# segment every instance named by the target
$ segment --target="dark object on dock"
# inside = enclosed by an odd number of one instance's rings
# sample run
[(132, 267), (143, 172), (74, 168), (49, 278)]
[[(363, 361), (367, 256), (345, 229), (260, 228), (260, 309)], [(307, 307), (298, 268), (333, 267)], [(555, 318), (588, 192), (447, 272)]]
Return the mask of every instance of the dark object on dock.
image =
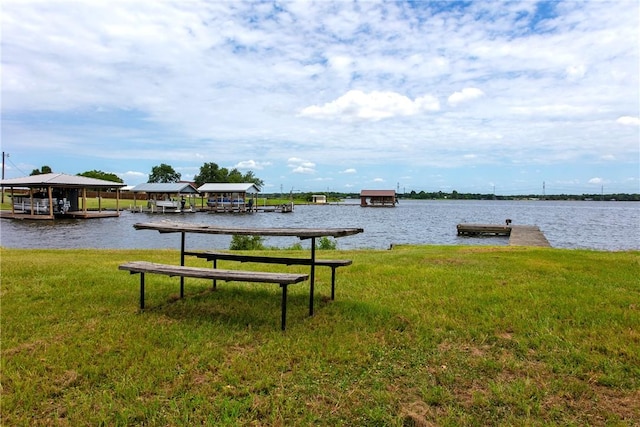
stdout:
[(474, 224), (457, 224), (457, 234), (460, 236), (509, 236), (509, 246), (527, 246), (552, 247), (542, 232), (537, 226), (527, 226), (523, 225), (511, 226), (511, 220), (507, 219), (506, 222), (508, 225)]

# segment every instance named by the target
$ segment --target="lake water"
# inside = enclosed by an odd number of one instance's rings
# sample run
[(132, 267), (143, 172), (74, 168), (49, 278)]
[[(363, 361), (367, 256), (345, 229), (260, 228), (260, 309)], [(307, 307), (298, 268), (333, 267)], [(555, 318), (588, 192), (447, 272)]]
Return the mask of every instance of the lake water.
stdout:
[[(395, 208), (361, 208), (355, 200), (350, 203), (296, 206), (293, 213), (218, 214), (200, 213), (168, 214), (151, 214), (123, 212), (120, 217), (85, 220), (26, 221), (4, 219), (0, 220), (0, 246), (15, 248), (180, 248), (179, 234), (160, 234), (156, 231), (134, 230), (133, 224), (139, 222), (175, 221), (245, 227), (356, 227), (365, 229), (363, 234), (337, 239), (338, 249), (355, 249), (366, 248), (387, 249), (393, 244), (508, 245), (508, 237), (457, 237), (456, 224), (463, 223), (503, 224), (508, 217), (516, 225), (537, 225), (554, 248), (583, 248), (599, 250), (617, 250), (640, 249), (640, 202), (560, 201), (419, 201), (402, 200)], [(188, 235), (187, 249), (228, 249), (231, 236)], [(297, 238), (273, 238), (265, 240), (267, 246), (286, 247), (299, 242)]]

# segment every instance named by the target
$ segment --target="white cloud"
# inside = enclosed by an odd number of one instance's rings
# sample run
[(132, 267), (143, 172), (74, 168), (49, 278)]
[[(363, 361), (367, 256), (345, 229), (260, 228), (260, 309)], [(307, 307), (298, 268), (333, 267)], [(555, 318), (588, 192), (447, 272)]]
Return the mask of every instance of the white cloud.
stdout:
[(129, 171), (122, 173), (116, 173), (125, 183), (134, 183), (136, 184), (147, 181), (149, 175), (141, 172), (134, 171)]
[(590, 184), (603, 184), (604, 182), (605, 181), (601, 178), (599, 177), (595, 177), (588, 180), (589, 185)]
[(292, 169), (292, 172), (298, 174), (314, 174), (315, 172), (316, 171), (312, 168), (301, 166), (299, 166)]
[(374, 91), (367, 93), (357, 90), (351, 90), (335, 100), (321, 106), (315, 105), (304, 108), (300, 113), (301, 116), (322, 119), (334, 119), (346, 121), (357, 120), (367, 120), (376, 121), (397, 116), (410, 116), (429, 111), (436, 111), (440, 108), (438, 100), (434, 96), (426, 95), (412, 100), (406, 96), (393, 92)]
[(375, 178), (374, 177), (373, 182), (379, 183), (384, 182), (386, 181), (382, 178)]
[(463, 103), (468, 102), (481, 97), (484, 96), (484, 92), (477, 88), (469, 87), (471, 88), (465, 88), (458, 92), (454, 92), (453, 94), (448, 97), (448, 104), (452, 106), (456, 106)]
[(288, 167), (291, 167), (292, 173), (299, 174), (313, 174), (316, 172), (315, 167), (315, 163), (299, 158), (293, 157), (288, 159)]
[(357, 172), (358, 171), (354, 168), (347, 168), (340, 173), (345, 174), (356, 174)]
[(618, 123), (623, 125), (632, 126), (640, 126), (640, 117), (622, 116), (615, 121)]
[(249, 160), (245, 161), (242, 161), (236, 164), (234, 167), (241, 170), (260, 170), (264, 169), (265, 166), (270, 166), (272, 162), (257, 162), (253, 160)]
[(576, 80), (580, 79), (584, 77), (586, 73), (586, 67), (583, 65), (574, 65), (566, 67), (566, 71), (567, 77), (571, 80)]

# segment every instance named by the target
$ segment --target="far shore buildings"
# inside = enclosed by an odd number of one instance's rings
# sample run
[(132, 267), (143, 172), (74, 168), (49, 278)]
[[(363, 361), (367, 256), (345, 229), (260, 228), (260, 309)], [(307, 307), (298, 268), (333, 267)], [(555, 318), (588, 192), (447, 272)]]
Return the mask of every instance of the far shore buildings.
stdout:
[(327, 200), (326, 195), (321, 195), (315, 194), (313, 195), (312, 196), (312, 203), (315, 204), (326, 204), (327, 202)]
[(360, 206), (365, 207), (394, 207), (397, 203), (397, 198), (395, 190), (361, 190), (360, 197)]

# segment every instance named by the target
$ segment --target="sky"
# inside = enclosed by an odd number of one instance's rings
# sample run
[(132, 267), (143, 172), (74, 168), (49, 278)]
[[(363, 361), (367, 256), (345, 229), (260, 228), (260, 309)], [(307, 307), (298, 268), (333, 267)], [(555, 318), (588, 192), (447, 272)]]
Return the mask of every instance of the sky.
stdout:
[(455, 191), (498, 195), (640, 193), (640, 4), (637, 0), (593, 1), (397, 1), (286, 1), (280, 2), (169, 0), (3, 0), (1, 7), (1, 138), (4, 178), (23, 177), (46, 164), (55, 172), (74, 174), (95, 170), (117, 174), (128, 186), (146, 182), (153, 167), (166, 163), (190, 181), (205, 163), (252, 172), (265, 182), (261, 192), (358, 192), (363, 189), (393, 189), (401, 192)]

